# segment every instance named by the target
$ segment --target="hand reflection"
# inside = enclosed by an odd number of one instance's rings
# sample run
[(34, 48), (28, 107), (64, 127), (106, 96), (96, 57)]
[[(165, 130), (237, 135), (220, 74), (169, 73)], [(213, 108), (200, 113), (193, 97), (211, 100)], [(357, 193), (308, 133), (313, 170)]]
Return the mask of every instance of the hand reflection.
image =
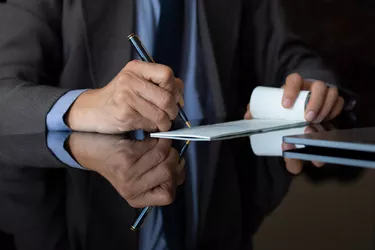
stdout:
[[(303, 163), (301, 160), (288, 158), (284, 158), (285, 164), (286, 162), (286, 167), (289, 172), (296, 175), (300, 173), (301, 172), (303, 167)], [(315, 125), (313, 129), (313, 127), (307, 127), (303, 133), (307, 134), (315, 132), (322, 132), (326, 130), (320, 125)], [(294, 149), (296, 148), (296, 146), (292, 144), (288, 144), (283, 142), (282, 146), (282, 150), (284, 151)], [(315, 166), (319, 168), (324, 166), (325, 164), (321, 162), (314, 161), (310, 162)]]
[(179, 164), (179, 154), (177, 150), (171, 147), (171, 140), (159, 139), (149, 139), (142, 141), (127, 140), (120, 136), (113, 136), (96, 134), (80, 133), (72, 133), (69, 138), (68, 143), (69, 148), (72, 155), (83, 167), (97, 172), (109, 181), (123, 198), (126, 199), (130, 206), (138, 208), (149, 206), (158, 206), (169, 205), (174, 199), (175, 193), (177, 186), (182, 184), (185, 178), (184, 163), (183, 159)]

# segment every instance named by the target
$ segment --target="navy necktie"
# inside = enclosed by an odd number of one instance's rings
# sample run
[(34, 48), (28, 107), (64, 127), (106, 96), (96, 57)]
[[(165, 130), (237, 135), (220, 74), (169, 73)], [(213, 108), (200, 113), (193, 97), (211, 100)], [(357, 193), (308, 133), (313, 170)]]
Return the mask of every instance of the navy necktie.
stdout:
[[(160, 17), (155, 38), (155, 44), (153, 56), (156, 63), (163, 64), (171, 67), (176, 77), (180, 77), (180, 73), (183, 38), (184, 20), (184, 10), (185, 0), (160, 0)], [(184, 231), (184, 200), (183, 191), (180, 186), (177, 191), (176, 200), (169, 206), (162, 207), (163, 225), (164, 233), (169, 249), (183, 249)]]
[(155, 46), (154, 51), (154, 58), (157, 63), (163, 64), (168, 66), (172, 68), (176, 77), (179, 77), (180, 65), (181, 61), (183, 33), (184, 15), (184, 0), (161, 0), (160, 17), (158, 27), (156, 34)]

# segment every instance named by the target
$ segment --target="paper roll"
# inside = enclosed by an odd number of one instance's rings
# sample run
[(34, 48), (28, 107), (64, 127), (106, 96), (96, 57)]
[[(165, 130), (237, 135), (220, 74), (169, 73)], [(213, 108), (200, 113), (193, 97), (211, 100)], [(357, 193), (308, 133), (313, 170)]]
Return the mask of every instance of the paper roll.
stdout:
[(310, 93), (309, 91), (301, 91), (293, 107), (289, 109), (284, 108), (282, 105), (282, 97), (285, 89), (279, 88), (263, 87), (259, 86), (254, 89), (251, 96), (250, 103), (250, 109), (252, 117), (256, 119), (278, 119), (296, 121), (305, 121), (305, 109), (309, 99)]
[[(255, 155), (260, 156), (282, 156), (282, 140), (283, 136), (296, 135), (304, 134), (304, 132), (307, 126), (303, 126), (305, 127), (301, 127), (283, 130), (275, 131), (264, 133), (255, 134), (250, 136), (250, 141), (252, 149)], [(303, 145), (294, 145), (298, 148), (303, 148)]]

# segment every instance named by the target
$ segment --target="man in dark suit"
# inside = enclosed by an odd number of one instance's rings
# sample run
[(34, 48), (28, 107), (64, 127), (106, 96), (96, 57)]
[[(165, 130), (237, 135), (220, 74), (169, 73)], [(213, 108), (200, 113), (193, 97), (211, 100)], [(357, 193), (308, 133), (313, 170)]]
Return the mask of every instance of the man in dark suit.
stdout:
[[(286, 108), (291, 108), (301, 88), (311, 90), (312, 94), (306, 110), (306, 120), (316, 122), (333, 118), (341, 112), (344, 100), (338, 94), (334, 77), (323, 65), (320, 60), (286, 29), (281, 8), (277, 0), (192, 0), (188, 1), (156, 0), (93, 1), (77, 0), (9, 0), (0, 5), (0, 107), (1, 111), (0, 130), (20, 133), (59, 130), (71, 130), (106, 133), (120, 133), (131, 130), (166, 131), (171, 127), (171, 122), (178, 114), (177, 102), (186, 102), (184, 107), (190, 119), (199, 119), (209, 116), (244, 115), (252, 89), (258, 85), (285, 87), (282, 105)], [(126, 38), (133, 30), (137, 32), (159, 64), (151, 64), (133, 60), (135, 56)], [(244, 118), (251, 118), (251, 114), (247, 112)]]

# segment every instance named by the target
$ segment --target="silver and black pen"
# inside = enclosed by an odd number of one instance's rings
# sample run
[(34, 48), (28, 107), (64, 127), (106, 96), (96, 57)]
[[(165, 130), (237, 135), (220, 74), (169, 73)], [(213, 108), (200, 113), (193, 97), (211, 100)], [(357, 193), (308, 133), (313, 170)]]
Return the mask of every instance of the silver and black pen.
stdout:
[[(133, 33), (128, 36), (128, 39), (131, 43), (137, 52), (140, 57), (143, 61), (151, 63), (155, 63), (154, 59), (152, 57), (144, 46), (140, 39), (136, 34)], [(179, 103), (178, 102), (179, 114), (180, 117), (190, 129), (191, 125), (185, 113)]]
[[(148, 52), (139, 38), (136, 34), (133, 33), (128, 36), (128, 39), (131, 43), (135, 49), (142, 60), (146, 62), (155, 63), (154, 59), (152, 57)], [(144, 208), (143, 208), (134, 222), (131, 226), (131, 230), (135, 231), (139, 229), (143, 224), (147, 216), (152, 210), (153, 206), (149, 206)], [(190, 129), (191, 125), (185, 113), (181, 107), (179, 103), (178, 102), (179, 114), (180, 117)], [(186, 142), (180, 152), (179, 158), (180, 160), (181, 161), (190, 143), (190, 141), (186, 141)]]

